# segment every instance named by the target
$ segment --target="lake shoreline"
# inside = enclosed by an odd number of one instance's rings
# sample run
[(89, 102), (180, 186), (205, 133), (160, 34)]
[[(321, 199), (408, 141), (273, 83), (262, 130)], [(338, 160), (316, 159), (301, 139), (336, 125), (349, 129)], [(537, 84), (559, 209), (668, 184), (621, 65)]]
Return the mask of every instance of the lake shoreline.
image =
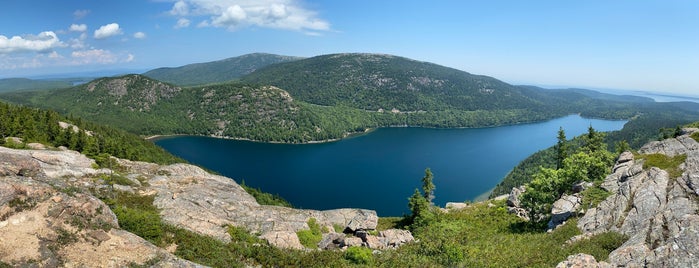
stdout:
[(250, 142), (276, 144), (318, 144), (335, 142), (367, 134), (381, 128), (415, 128), (438, 129), (443, 129), (447, 130), (452, 129), (483, 129), (492, 128), (521, 125), (542, 123), (572, 115), (577, 115), (584, 119), (596, 120), (619, 121), (630, 121), (631, 119), (609, 119), (593, 117), (584, 117), (579, 113), (574, 113), (538, 121), (521, 122), (510, 124), (475, 127), (460, 127), (444, 128), (424, 126), (394, 125), (368, 128), (363, 131), (353, 132), (346, 132), (344, 136), (340, 138), (321, 140), (314, 140), (303, 142), (293, 142), (271, 141), (256, 140), (247, 138), (211, 135), (183, 134), (161, 134), (144, 137), (144, 139), (153, 142), (162, 139), (174, 137), (182, 137), (186, 136), (199, 137), (205, 137), (229, 140), (249, 141)]

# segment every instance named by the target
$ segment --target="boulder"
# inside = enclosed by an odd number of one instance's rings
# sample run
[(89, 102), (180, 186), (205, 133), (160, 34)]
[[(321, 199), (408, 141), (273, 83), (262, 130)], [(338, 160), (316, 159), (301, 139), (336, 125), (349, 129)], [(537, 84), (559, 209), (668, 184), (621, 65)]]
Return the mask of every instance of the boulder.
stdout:
[(524, 191), (526, 190), (524, 186), (518, 186), (520, 187), (516, 187), (512, 188), (510, 195), (508, 196), (506, 204), (510, 207), (520, 207), (521, 204), (519, 198)]
[(345, 228), (353, 232), (360, 230), (375, 230), (378, 223), (378, 217), (375, 211), (365, 210), (360, 210), (350, 221)]
[(613, 266), (608, 263), (604, 262), (597, 262), (594, 256), (580, 253), (575, 255), (568, 256), (566, 260), (558, 264), (555, 268), (612, 268)]
[(317, 246), (321, 249), (327, 250), (332, 249), (336, 249), (340, 247), (340, 245), (344, 243), (345, 235), (340, 233), (326, 233), (322, 234), (322, 239)]
[(548, 223), (548, 229), (553, 229), (564, 222), (575, 213), (580, 207), (581, 203), (581, 199), (577, 193), (572, 195), (564, 195), (559, 199), (552, 204), (551, 215), (551, 219)]
[(453, 210), (459, 210), (468, 207), (468, 204), (467, 204), (463, 202), (447, 202), (445, 206), (446, 209)]
[(573, 193), (579, 193), (595, 185), (591, 182), (587, 182), (583, 181), (581, 182), (579, 182), (573, 185), (572, 188)]
[(379, 237), (382, 238), (386, 246), (396, 248), (406, 243), (414, 241), (414, 237), (413, 237), (411, 232), (407, 230), (393, 229), (390, 229), (379, 232)]
[(343, 243), (339, 246), (343, 247), (360, 246), (362, 246), (364, 242), (362, 239), (358, 237), (346, 237), (343, 241)]
[(378, 237), (373, 235), (370, 235), (365, 238), (364, 242), (367, 247), (371, 249), (378, 250), (382, 250), (387, 248), (387, 246), (386, 242), (382, 239)]

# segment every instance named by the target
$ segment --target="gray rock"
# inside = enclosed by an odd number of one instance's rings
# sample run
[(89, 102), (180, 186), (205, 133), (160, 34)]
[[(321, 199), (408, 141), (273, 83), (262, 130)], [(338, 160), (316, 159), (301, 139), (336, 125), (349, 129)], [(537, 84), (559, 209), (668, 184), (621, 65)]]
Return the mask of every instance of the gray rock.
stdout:
[(618, 157), (616, 163), (617, 165), (631, 161), (635, 160), (634, 159), (634, 156), (632, 152), (626, 151), (624, 152), (622, 152)]
[(384, 239), (378, 237), (376, 236), (371, 235), (367, 236), (364, 242), (367, 247), (371, 249), (380, 250), (386, 249), (387, 248), (387, 244)]
[(340, 245), (344, 243), (345, 235), (340, 233), (325, 233), (323, 234), (322, 235), (322, 239), (320, 243), (319, 241), (318, 247), (321, 249), (327, 250), (332, 249), (336, 249), (340, 247)]
[(614, 267), (608, 263), (604, 262), (597, 262), (593, 255), (584, 254), (580, 253), (575, 255), (568, 256), (566, 260), (557, 264), (556, 268), (609, 268)]
[(414, 237), (413, 237), (411, 232), (407, 230), (393, 229), (390, 229), (379, 232), (379, 237), (383, 238), (384, 243), (389, 247), (393, 247), (395, 248), (407, 243), (414, 241)]
[(467, 204), (463, 202), (447, 202), (445, 206), (446, 209), (453, 210), (459, 210), (468, 207), (468, 204)]
[(353, 232), (360, 230), (375, 230), (378, 223), (378, 217), (375, 211), (365, 210), (361, 210), (353, 217), (347, 225), (346, 228)]
[(558, 200), (553, 203), (551, 211), (551, 219), (548, 223), (548, 229), (553, 229), (564, 222), (575, 213), (580, 207), (581, 203), (581, 199), (577, 194), (572, 195), (564, 195)]
[(582, 181), (583, 182), (579, 182), (573, 185), (572, 188), (573, 193), (579, 193), (593, 186), (594, 185), (592, 182), (588, 182)]
[[(666, 171), (654, 167), (647, 170), (642, 170), (642, 163), (635, 163), (631, 160), (616, 165), (613, 173), (606, 178), (602, 186), (613, 193), (596, 208), (590, 209), (578, 222), (579, 229), (587, 235), (611, 231), (627, 235), (630, 239), (609, 255), (609, 262), (615, 266), (648, 267), (699, 267), (699, 206), (697, 200), (697, 186), (699, 182), (699, 143), (686, 135), (662, 141), (650, 142), (639, 151), (646, 154), (658, 153), (670, 156), (686, 154), (688, 159), (680, 167), (685, 171), (680, 178), (670, 178)], [(697, 130), (690, 130), (685, 133), (692, 133)]]
[(358, 237), (348, 237), (344, 239), (342, 245), (341, 243), (341, 247), (362, 246), (364, 242), (362, 239)]
[(520, 187), (516, 187), (512, 188), (510, 195), (508, 196), (506, 204), (510, 207), (520, 207), (521, 204), (519, 198), (524, 191), (525, 191), (525, 187), (523, 186), (518, 186)]

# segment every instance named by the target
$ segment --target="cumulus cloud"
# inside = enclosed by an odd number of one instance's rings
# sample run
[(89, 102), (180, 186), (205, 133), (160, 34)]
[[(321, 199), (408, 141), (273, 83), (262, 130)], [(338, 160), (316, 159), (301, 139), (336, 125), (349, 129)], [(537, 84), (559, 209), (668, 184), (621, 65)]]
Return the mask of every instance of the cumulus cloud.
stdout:
[(137, 32), (133, 34), (133, 37), (137, 39), (144, 39), (148, 36), (143, 32)]
[(14, 36), (8, 39), (5, 35), (0, 35), (0, 54), (6, 54), (20, 52), (49, 52), (58, 47), (63, 46), (63, 44), (54, 32), (50, 31), (45, 31), (36, 35)]
[(251, 26), (319, 33), (317, 32), (330, 30), (330, 25), (327, 21), (320, 19), (314, 11), (306, 9), (297, 0), (180, 0), (174, 4), (169, 13), (180, 18), (189, 17), (204, 17), (204, 20), (198, 23), (198, 27), (218, 27), (233, 30)]
[(79, 20), (77, 19), (81, 19), (88, 15), (91, 11), (89, 10), (75, 10), (73, 14), (74, 15), (74, 19)]
[(102, 26), (98, 29), (94, 31), (94, 38), (97, 39), (103, 39), (121, 34), (122, 32), (118, 23), (109, 23), (111, 24), (104, 25)]
[(177, 24), (173, 27), (176, 29), (185, 28), (189, 26), (191, 22), (191, 21), (185, 18), (180, 18), (179, 20), (178, 18)]
[(79, 32), (85, 32), (87, 29), (87, 25), (85, 24), (72, 24), (69, 29), (70, 31)]

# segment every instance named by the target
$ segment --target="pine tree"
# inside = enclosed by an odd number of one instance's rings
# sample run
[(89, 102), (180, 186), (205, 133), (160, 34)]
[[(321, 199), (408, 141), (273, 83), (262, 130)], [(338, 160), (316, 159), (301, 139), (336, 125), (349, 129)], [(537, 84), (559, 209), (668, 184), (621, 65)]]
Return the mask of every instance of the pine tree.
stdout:
[(565, 132), (562, 127), (560, 127), (558, 132), (557, 143), (555, 147), (556, 151), (556, 168), (559, 169), (563, 168), (563, 161), (568, 155), (568, 148), (567, 139), (565, 133)]
[(422, 179), (423, 186), (422, 184), (423, 195), (425, 199), (431, 206), (433, 203), (435, 186), (433, 182), (433, 175), (430, 168), (426, 168), (425, 171), (425, 175)]

